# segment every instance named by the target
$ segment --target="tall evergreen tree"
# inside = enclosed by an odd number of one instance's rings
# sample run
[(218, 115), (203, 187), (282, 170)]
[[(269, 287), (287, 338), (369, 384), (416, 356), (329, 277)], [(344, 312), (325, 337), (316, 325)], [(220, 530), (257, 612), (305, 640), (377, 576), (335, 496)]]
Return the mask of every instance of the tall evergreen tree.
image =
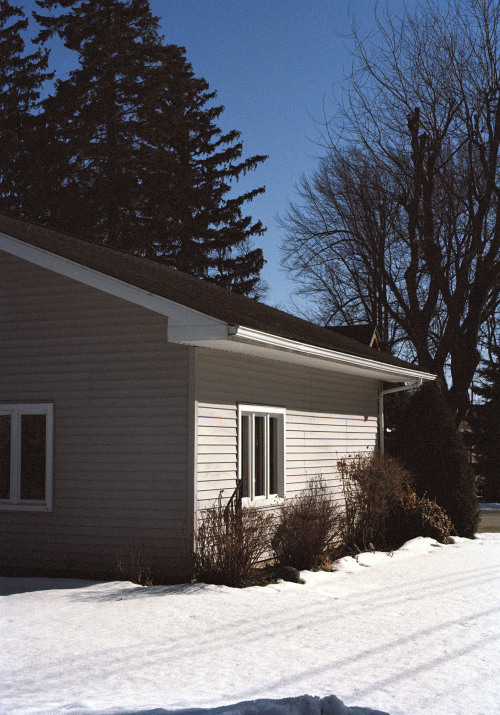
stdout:
[(482, 386), (476, 389), (477, 393), (486, 401), (475, 406), (470, 420), (473, 433), (473, 445), (478, 459), (477, 470), (483, 481), (480, 491), (483, 500), (495, 502), (500, 501), (500, 346), (493, 348), (491, 356), (480, 374), (483, 380)]
[(0, 0), (0, 211), (23, 218), (31, 218), (33, 211), (31, 204), (33, 181), (37, 173), (33, 165), (37, 160), (38, 154), (36, 150), (38, 122), (36, 114), (43, 82), (52, 76), (47, 72), (48, 52), (42, 50), (26, 55), (23, 35), (29, 24), (22, 9), (6, 0)]
[(390, 437), (387, 444), (388, 451), (406, 467), (413, 477), (415, 490), (420, 497), (425, 496), (437, 502), (448, 514), (458, 535), (473, 538), (478, 524), (478, 511), (475, 478), (469, 465), (465, 446), (454, 422), (451, 410), (445, 399), (442, 387), (435, 383), (426, 383), (415, 392), (399, 419), (395, 431)]
[(149, 169), (144, 176), (144, 216), (148, 218), (153, 239), (152, 249), (161, 260), (186, 272), (212, 280), (236, 292), (249, 293), (253, 291), (264, 262), (261, 249), (250, 249), (250, 238), (265, 233), (262, 224), (242, 215), (242, 206), (264, 191), (262, 187), (235, 197), (230, 195), (231, 181), (253, 169), (267, 157), (261, 156), (242, 159), (243, 149), (239, 132), (234, 130), (224, 134), (216, 123), (225, 107), (212, 105), (216, 95), (204, 79), (195, 77), (191, 65), (186, 61), (184, 48), (168, 45), (162, 48), (162, 58), (153, 83), (157, 95), (143, 109), (142, 117), (149, 130), (150, 157), (147, 163)]
[(54, 94), (44, 102), (44, 116), (47, 128), (49, 164), (55, 171), (47, 182), (48, 193), (46, 222), (55, 227), (123, 250), (136, 251), (138, 210), (141, 167), (140, 152), (140, 128), (137, 118), (137, 108), (147, 100), (144, 94), (144, 84), (151, 68), (157, 64), (160, 45), (157, 22), (150, 12), (147, 0), (122, 1), (118, 0), (37, 0), (37, 5), (46, 10), (65, 10), (56, 16), (34, 14), (42, 28), (37, 41), (44, 42), (55, 34), (62, 39), (66, 47), (78, 54), (79, 66), (69, 73), (68, 79), (56, 81)]
[(38, 39), (42, 43), (56, 33), (67, 47), (78, 54), (80, 64), (66, 79), (57, 81), (54, 95), (45, 102), (45, 117), (52, 161), (45, 162), (57, 169), (46, 181), (49, 197), (44, 222), (99, 242), (149, 257), (247, 294), (255, 290), (263, 263), (262, 250), (249, 248), (249, 238), (264, 232), (261, 223), (242, 216), (241, 207), (263, 189), (257, 189), (237, 198), (227, 197), (231, 180), (256, 167), (266, 157), (258, 156), (241, 161), (242, 148), (237, 131), (223, 134), (215, 123), (224, 108), (210, 105), (215, 96), (204, 79), (196, 78), (182, 48), (164, 44), (158, 30), (158, 21), (151, 13), (148, 0), (36, 0), (40, 8), (51, 13), (34, 15), (43, 28)]

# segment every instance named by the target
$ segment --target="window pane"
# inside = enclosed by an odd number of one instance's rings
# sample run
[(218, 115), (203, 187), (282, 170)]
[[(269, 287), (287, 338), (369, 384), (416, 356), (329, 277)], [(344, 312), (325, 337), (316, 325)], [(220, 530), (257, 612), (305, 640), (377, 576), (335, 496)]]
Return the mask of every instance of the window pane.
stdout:
[(21, 415), (21, 500), (45, 500), (46, 449), (46, 415)]
[(265, 496), (265, 454), (264, 449), (265, 417), (261, 416), (255, 416), (255, 470), (254, 478), (255, 488), (255, 496)]
[(249, 445), (250, 441), (249, 437), (250, 427), (250, 417), (247, 415), (243, 415), (241, 419), (241, 427), (242, 431), (241, 438), (241, 466), (242, 488), (242, 497), (250, 497), (250, 490), (249, 485), (250, 471), (249, 467), (250, 455)]
[(270, 471), (270, 494), (278, 494), (278, 466), (279, 418), (271, 416), (269, 418), (269, 449), (270, 463), (269, 467)]
[(10, 467), (11, 445), (11, 415), (0, 415), (0, 499), (10, 499)]

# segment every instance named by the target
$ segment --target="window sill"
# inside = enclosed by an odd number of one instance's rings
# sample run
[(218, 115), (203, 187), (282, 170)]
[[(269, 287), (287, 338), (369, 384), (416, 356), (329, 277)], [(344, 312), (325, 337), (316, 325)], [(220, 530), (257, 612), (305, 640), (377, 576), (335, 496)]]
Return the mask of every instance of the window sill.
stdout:
[(0, 511), (12, 511), (35, 512), (52, 512), (52, 507), (46, 504), (20, 504), (0, 503)]
[(242, 497), (242, 506), (247, 507), (253, 506), (256, 507), (268, 507), (279, 506), (283, 504), (286, 498), (276, 495), (272, 495), (274, 496), (268, 498), (262, 497), (258, 497), (252, 501), (249, 497)]

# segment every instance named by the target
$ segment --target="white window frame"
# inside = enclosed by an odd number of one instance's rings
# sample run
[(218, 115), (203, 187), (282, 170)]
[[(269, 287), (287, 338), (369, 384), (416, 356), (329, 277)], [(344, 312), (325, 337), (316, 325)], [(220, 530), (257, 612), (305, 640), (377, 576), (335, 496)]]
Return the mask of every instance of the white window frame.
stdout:
[[(243, 479), (242, 462), (243, 458), (242, 449), (242, 416), (251, 416), (250, 431), (249, 468), (250, 480), (248, 496), (243, 498), (243, 504), (250, 504), (277, 503), (285, 497), (286, 483), (286, 440), (285, 436), (286, 414), (286, 408), (247, 404), (238, 404), (238, 479)], [(270, 493), (269, 437), (269, 420), (265, 419), (264, 440), (266, 457), (264, 467), (264, 495), (255, 495), (255, 467), (254, 463), (255, 457), (254, 439), (255, 435), (255, 424), (254, 420), (256, 416), (268, 418), (273, 417), (278, 417), (278, 440), (279, 438), (277, 461), (277, 480), (278, 492)]]
[[(8, 404), (0, 403), (0, 415), (9, 415), (11, 419), (11, 443), (10, 466), (10, 499), (0, 499), (0, 510), (21, 511), (52, 511), (53, 485), (53, 452), (54, 430), (54, 412), (53, 405), (48, 403), (29, 404), (25, 403), (19, 404)], [(39, 415), (45, 415), (46, 421), (45, 497), (43, 500), (22, 500), (20, 496), (21, 492), (21, 415)]]

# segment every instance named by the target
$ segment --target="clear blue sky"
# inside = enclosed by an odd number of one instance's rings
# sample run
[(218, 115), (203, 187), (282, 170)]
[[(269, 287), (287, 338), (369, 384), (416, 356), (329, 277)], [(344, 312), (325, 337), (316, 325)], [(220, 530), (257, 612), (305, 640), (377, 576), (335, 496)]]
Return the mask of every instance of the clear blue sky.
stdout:
[[(245, 156), (267, 154), (270, 158), (238, 186), (238, 192), (261, 185), (266, 185), (266, 193), (248, 205), (248, 213), (255, 219), (261, 219), (268, 230), (259, 242), (267, 261), (263, 275), (270, 288), (265, 302), (292, 310), (293, 281), (280, 269), (280, 246), (285, 237), (276, 224), (276, 216), (284, 212), (302, 173), (310, 174), (321, 151), (318, 145), (318, 128), (314, 121), (322, 120), (324, 103), (331, 108), (334, 90), (351, 66), (349, 47), (350, 17), (354, 17), (364, 33), (374, 28), (375, 0), (238, 0), (150, 0), (153, 13), (160, 17), (162, 31), (167, 42), (183, 46), (197, 76), (203, 76), (218, 93), (217, 101), (226, 107), (220, 122), (222, 129), (237, 129), (242, 132)], [(73, 59), (56, 45), (53, 51), (51, 64), (60, 77), (71, 69)], [(34, 0), (12, 1), (24, 8), (27, 14), (36, 7)], [(402, 9), (405, 0), (387, 0), (391, 12)], [(407, 0), (407, 5), (413, 5), (416, 0)]]

